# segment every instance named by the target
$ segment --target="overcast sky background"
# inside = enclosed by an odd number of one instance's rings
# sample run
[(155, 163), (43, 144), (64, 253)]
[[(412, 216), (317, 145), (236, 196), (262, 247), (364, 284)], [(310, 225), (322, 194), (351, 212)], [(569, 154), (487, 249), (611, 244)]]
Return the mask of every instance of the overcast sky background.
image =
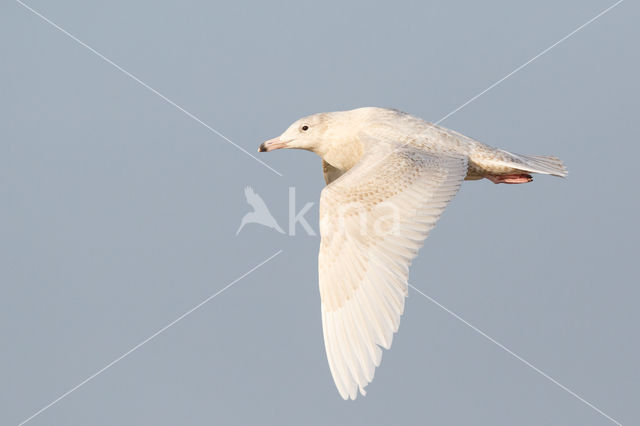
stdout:
[[(295, 119), (314, 112), (388, 105), (434, 122), (612, 4), (613, 0), (516, 2), (509, 1), (351, 2), (102, 2), (30, 0), (28, 4), (285, 175), (277, 175), (12, 0), (0, 4), (0, 378), (0, 424), (17, 424), (282, 248), (283, 253), (32, 420), (29, 425), (395, 424), (472, 425), (605, 425), (613, 423), (412, 290), (401, 326), (365, 397), (345, 403), (336, 392), (324, 354), (317, 277), (318, 237), (307, 236), (300, 227), (295, 238), (251, 224), (235, 236), (241, 217), (249, 210), (242, 189), (249, 184), (263, 197), (281, 226), (287, 227), (288, 187), (295, 186), (298, 206), (315, 202), (306, 219), (317, 229), (317, 200), (324, 185), (318, 157), (303, 151), (254, 152), (261, 141), (278, 135)], [(640, 204), (638, 198), (640, 34), (638, 2), (626, 1), (441, 124), (482, 141), (515, 152), (558, 155), (571, 171), (567, 179), (540, 176), (528, 185), (493, 185), (487, 181), (466, 182), (423, 247), (411, 270), (410, 282), (623, 424), (640, 424), (639, 388), (640, 374), (638, 255)]]

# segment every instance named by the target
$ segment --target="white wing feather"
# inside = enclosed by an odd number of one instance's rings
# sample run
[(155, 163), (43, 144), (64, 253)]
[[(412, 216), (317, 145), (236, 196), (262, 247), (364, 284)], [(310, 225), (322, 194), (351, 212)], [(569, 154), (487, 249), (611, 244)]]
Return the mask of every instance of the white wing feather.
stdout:
[(433, 155), (412, 147), (397, 145), (395, 151), (385, 148), (368, 148), (365, 155), (358, 164), (323, 190), (320, 203), (320, 222), (321, 244), (319, 256), (319, 281), (322, 304), (322, 320), (325, 346), (330, 369), (339, 393), (344, 399), (357, 397), (358, 388), (364, 396), (364, 388), (373, 379), (375, 368), (380, 364), (382, 353), (380, 347), (390, 348), (393, 336), (398, 329), (407, 293), (407, 282), (409, 265), (445, 208), (458, 190), (467, 172), (467, 158), (459, 154), (447, 153)]

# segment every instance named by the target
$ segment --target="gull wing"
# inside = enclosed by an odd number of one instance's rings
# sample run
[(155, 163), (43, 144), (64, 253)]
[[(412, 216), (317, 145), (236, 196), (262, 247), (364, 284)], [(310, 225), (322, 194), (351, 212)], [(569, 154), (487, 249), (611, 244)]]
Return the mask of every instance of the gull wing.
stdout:
[(467, 158), (461, 154), (449, 153), (432, 154), (410, 146), (377, 144), (375, 148), (370, 147), (355, 166), (323, 189), (320, 202), (320, 223), (321, 243), (319, 255), (319, 281), (323, 330), (326, 353), (333, 378), (340, 394), (345, 399), (356, 399), (358, 390), (364, 395), (364, 388), (371, 382), (382, 355), (381, 347), (389, 349), (404, 309), (409, 265), (445, 208), (457, 192), (467, 172)]

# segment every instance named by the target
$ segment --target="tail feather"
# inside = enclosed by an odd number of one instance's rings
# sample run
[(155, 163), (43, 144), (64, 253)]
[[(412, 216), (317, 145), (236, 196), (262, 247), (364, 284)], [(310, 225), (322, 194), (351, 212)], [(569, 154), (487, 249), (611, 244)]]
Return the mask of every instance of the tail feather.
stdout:
[(501, 161), (504, 165), (528, 172), (552, 175), (562, 177), (566, 177), (568, 172), (562, 161), (558, 158), (553, 156), (545, 156), (531, 155), (515, 154), (502, 150), (500, 151), (506, 155), (506, 158)]

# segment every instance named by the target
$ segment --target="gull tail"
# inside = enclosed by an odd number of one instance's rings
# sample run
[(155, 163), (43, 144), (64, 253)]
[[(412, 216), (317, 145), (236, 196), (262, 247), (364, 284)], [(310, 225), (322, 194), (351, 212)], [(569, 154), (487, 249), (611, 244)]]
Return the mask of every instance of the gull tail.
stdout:
[(520, 154), (509, 154), (520, 164), (519, 169), (535, 173), (546, 174), (562, 177), (567, 177), (568, 172), (562, 161), (558, 158), (553, 156), (524, 155)]
[(555, 176), (564, 177), (568, 176), (568, 172), (562, 161), (558, 158), (553, 156), (542, 156), (534, 155), (514, 154), (503, 150), (499, 150), (502, 155), (499, 161), (497, 161), (500, 165), (527, 172), (551, 175)]

